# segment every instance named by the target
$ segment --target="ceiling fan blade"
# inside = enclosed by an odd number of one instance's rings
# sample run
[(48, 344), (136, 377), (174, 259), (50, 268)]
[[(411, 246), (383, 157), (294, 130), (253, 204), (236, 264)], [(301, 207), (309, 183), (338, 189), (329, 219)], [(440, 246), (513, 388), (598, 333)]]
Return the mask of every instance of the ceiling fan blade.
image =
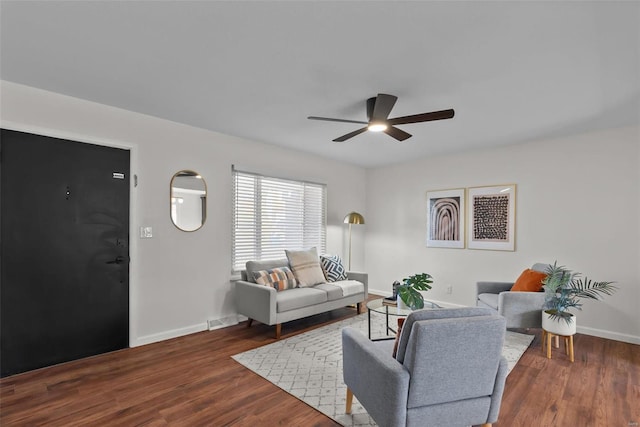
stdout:
[(394, 125), (415, 123), (422, 122), (440, 120), (445, 119), (449, 119), (454, 117), (454, 109), (447, 109), (449, 110), (444, 110), (401, 117), (390, 119), (386, 122), (390, 125)]
[(344, 135), (335, 139), (333, 139), (333, 142), (343, 142), (364, 132), (367, 131), (368, 127), (363, 127), (365, 128), (362, 128)]
[(396, 128), (392, 126), (390, 126), (385, 130), (383, 132), (399, 141), (403, 141), (411, 137), (412, 135), (400, 129)]
[(385, 94), (378, 94), (377, 98), (376, 98), (373, 111), (370, 118), (370, 122), (385, 122), (397, 100), (396, 96)]
[(322, 117), (310, 116), (307, 118), (313, 120), (330, 121), (334, 122), (353, 123), (362, 124), (366, 124), (369, 122), (362, 121), (348, 120), (344, 119), (328, 118)]

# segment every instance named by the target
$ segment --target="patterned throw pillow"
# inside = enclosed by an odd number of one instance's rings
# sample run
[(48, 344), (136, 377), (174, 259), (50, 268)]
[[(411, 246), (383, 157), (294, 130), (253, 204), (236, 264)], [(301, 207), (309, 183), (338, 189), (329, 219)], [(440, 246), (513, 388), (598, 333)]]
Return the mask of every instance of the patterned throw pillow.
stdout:
[(254, 278), (257, 284), (274, 287), (278, 291), (296, 288), (298, 284), (292, 271), (287, 267), (282, 267), (278, 268), (274, 268), (269, 270), (262, 270), (254, 273)]
[(315, 247), (304, 251), (293, 251), (285, 250), (290, 266), (295, 276), (299, 283), (299, 287), (310, 287), (322, 283), (327, 283), (322, 270), (316, 248)]
[(320, 255), (321, 266), (325, 276), (328, 282), (334, 282), (344, 280), (348, 279), (347, 278), (346, 270), (343, 264), (340, 256), (336, 255)]

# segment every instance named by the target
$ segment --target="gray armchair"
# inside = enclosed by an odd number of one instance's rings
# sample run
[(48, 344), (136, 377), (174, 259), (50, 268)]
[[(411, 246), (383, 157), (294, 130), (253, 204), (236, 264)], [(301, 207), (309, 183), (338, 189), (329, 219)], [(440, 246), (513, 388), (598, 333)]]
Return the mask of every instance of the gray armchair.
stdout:
[[(476, 283), (476, 306), (481, 307), (488, 308), (505, 317), (507, 328), (541, 328), (541, 314), (545, 301), (545, 296), (544, 292), (511, 292), (510, 290), (515, 282), (499, 282), (481, 281)], [(545, 272), (549, 265), (542, 263), (536, 263), (530, 268), (536, 271)]]
[(380, 427), (427, 426), (466, 426), (480, 424), (488, 425), (497, 421), (507, 373), (507, 361), (501, 356), (505, 334), (505, 319), (484, 308), (471, 307), (452, 309), (420, 310), (409, 315), (401, 331), (396, 358), (392, 356), (393, 341), (371, 341), (359, 331), (346, 327), (342, 332), (344, 382), (347, 386), (347, 413), (351, 412), (351, 402), (354, 395)]

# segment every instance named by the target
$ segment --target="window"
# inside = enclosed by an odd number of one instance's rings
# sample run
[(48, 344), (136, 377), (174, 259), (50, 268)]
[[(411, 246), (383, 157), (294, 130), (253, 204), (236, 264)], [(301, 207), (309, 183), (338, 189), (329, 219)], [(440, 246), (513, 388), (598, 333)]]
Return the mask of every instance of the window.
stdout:
[(315, 246), (320, 254), (326, 250), (326, 185), (263, 176), (251, 173), (241, 172), (233, 169), (233, 192), (232, 269), (234, 274), (244, 269), (248, 260), (270, 260), (283, 258), (285, 249), (293, 250), (304, 249)]

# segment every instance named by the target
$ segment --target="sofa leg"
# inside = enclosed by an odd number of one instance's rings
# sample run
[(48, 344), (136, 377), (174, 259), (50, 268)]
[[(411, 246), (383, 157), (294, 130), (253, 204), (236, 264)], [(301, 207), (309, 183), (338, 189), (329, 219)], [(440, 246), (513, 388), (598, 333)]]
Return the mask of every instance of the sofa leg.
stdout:
[(360, 302), (356, 304), (357, 314), (361, 314), (362, 312), (362, 304), (364, 303)]
[(491, 427), (492, 425), (492, 423), (484, 423), (486, 424), (482, 424), (481, 427)]
[(282, 324), (279, 323), (279, 324), (274, 325), (276, 326), (276, 331), (275, 336), (278, 341), (281, 337), (281, 333), (282, 327), (281, 329)]
[(346, 401), (346, 406), (345, 413), (347, 414), (351, 414), (352, 409), (353, 393), (349, 388), (347, 388)]
[(252, 325), (253, 319), (249, 318), (247, 324), (247, 328), (250, 328)]

